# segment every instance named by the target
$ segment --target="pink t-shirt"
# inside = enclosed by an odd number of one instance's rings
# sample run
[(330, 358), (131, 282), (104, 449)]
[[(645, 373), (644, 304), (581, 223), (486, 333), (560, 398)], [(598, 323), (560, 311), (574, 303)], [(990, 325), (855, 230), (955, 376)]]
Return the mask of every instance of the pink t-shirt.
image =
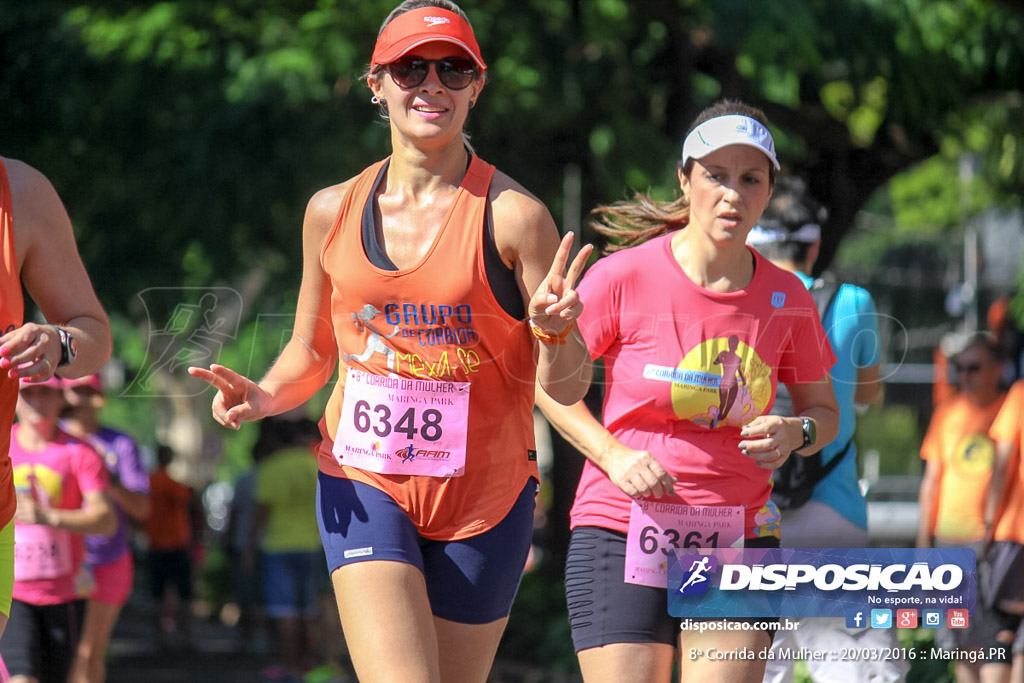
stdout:
[[(107, 489), (108, 475), (100, 456), (90, 447), (60, 431), (44, 450), (37, 452), (26, 451), (19, 445), (16, 436), (19, 425), (15, 425), (12, 430), (10, 454), (13, 466), (15, 487), (19, 494), (29, 494), (39, 502), (60, 509), (79, 509), (83, 502), (83, 493)], [(13, 598), (35, 605), (63, 604), (83, 597), (76, 593), (75, 576), (83, 558), (83, 537), (42, 525), (23, 525), (16, 522), (16, 556), (21, 555), (16, 562)], [(32, 573), (53, 578), (19, 579), (19, 567)], [(22, 548), (17, 547), (19, 534)]]
[[(779, 517), (774, 505), (768, 505), (771, 471), (758, 467), (738, 449), (740, 426), (771, 410), (777, 383), (808, 383), (822, 379), (836, 360), (821, 325), (812, 297), (797, 277), (771, 264), (754, 251), (755, 273), (746, 290), (718, 294), (695, 285), (681, 269), (671, 251), (671, 233), (603, 259), (593, 266), (577, 289), (586, 308), (578, 324), (593, 358), (603, 357), (605, 365), (604, 424), (619, 441), (632, 448), (651, 452), (677, 480), (674, 498), (662, 501), (700, 505), (742, 505), (746, 507), (745, 537), (778, 536)], [(571, 514), (571, 526), (597, 526), (626, 533), (631, 501), (596, 465), (586, 462)]]

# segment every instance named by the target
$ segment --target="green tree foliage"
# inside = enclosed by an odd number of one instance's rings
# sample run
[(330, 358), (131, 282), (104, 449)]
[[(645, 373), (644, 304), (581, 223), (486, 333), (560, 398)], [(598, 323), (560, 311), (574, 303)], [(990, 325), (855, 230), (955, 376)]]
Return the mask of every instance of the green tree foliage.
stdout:
[[(767, 110), (786, 170), (808, 176), (813, 192), (833, 210), (823, 249), (823, 266), (868, 199), (899, 173), (919, 166), (920, 171), (894, 184), (888, 206), (901, 224), (940, 234), (962, 223), (963, 212), (979, 204), (1019, 197), (1024, 171), (1021, 88), (1024, 18), (1011, 4), (976, 0), (778, 0), (766, 4), (732, 0), (466, 0), (489, 66), (488, 85), (470, 120), (470, 133), (480, 153), (526, 185), (561, 217), (565, 169), (580, 169), (582, 211), (638, 188), (666, 198), (676, 193), (675, 166), (687, 125), (701, 108), (720, 96), (740, 97)], [(293, 308), (301, 264), (300, 227), (305, 201), (316, 189), (349, 177), (388, 150), (388, 134), (361, 81), (377, 31), (394, 0), (245, 1), (226, 3), (173, 0), (158, 2), (36, 0), (8, 4), (0, 14), (0, 99), (4, 104), (2, 153), (28, 160), (51, 176), (75, 220), (81, 250), (105, 306), (146, 329), (137, 294), (147, 288), (229, 286), (245, 293), (244, 320)], [(953, 171), (963, 151), (978, 155), (981, 181), (965, 206)], [(119, 353), (134, 348), (145, 355), (146, 343), (118, 339)]]
[[(782, 156), (792, 170), (808, 174), (817, 193), (834, 206), (839, 235), (872, 191), (913, 163), (970, 149), (980, 153), (996, 197), (1014, 193), (1022, 182), (1020, 82), (1024, 31), (1021, 15), (984, 0), (865, 0), (847, 3), (803, 0), (751, 3), (738, 0), (557, 1), (466, 3), (491, 66), (489, 87), (470, 125), (478, 148), (559, 210), (562, 169), (569, 163), (583, 167), (585, 208), (619, 197), (630, 188), (672, 193), (679, 142), (695, 112), (719, 95), (738, 96), (765, 107), (777, 128)], [(321, 186), (342, 180), (387, 151), (387, 130), (376, 120), (360, 78), (380, 22), (393, 2), (364, 1), (204, 3), (184, 0), (173, 2), (18, 3), (0, 17), (5, 68), (0, 88), (5, 106), (4, 153), (27, 158), (54, 177), (80, 227), (83, 253), (109, 308), (126, 311), (134, 291), (160, 283), (199, 285), (232, 278), (259, 263), (270, 271), (272, 283), (294, 288), (299, 261), (298, 232), (304, 199)], [(954, 218), (929, 217), (929, 225), (956, 224)]]

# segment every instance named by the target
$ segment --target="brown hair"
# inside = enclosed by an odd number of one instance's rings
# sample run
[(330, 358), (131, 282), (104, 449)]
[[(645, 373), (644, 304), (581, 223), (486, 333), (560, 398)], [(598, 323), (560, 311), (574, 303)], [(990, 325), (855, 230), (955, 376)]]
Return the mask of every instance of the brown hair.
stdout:
[[(592, 211), (596, 218), (593, 225), (596, 231), (610, 239), (604, 251), (609, 253), (637, 245), (664, 234), (688, 226), (690, 216), (688, 199), (682, 195), (671, 201), (662, 202), (652, 199), (648, 193), (636, 192), (631, 199), (599, 206)], [(705, 121), (722, 116), (738, 114), (752, 118), (768, 127), (767, 119), (761, 110), (737, 100), (723, 99), (704, 109), (688, 128), (687, 135)], [(680, 163), (679, 167), (687, 177), (693, 168), (692, 158), (687, 164)], [(769, 183), (774, 186), (776, 175), (774, 166), (769, 162)]]

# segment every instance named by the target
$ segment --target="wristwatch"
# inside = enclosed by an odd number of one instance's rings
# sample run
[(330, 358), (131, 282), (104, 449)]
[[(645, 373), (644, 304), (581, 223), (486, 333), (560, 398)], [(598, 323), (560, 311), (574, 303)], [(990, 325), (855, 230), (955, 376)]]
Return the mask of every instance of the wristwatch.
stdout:
[(816, 439), (816, 426), (813, 420), (809, 418), (802, 418), (803, 442), (801, 446), (796, 450), (801, 450), (815, 443)]
[(62, 367), (67, 366), (74, 362), (77, 355), (77, 342), (70, 333), (58, 326), (53, 326), (57, 332), (61, 346), (61, 357), (57, 367)]

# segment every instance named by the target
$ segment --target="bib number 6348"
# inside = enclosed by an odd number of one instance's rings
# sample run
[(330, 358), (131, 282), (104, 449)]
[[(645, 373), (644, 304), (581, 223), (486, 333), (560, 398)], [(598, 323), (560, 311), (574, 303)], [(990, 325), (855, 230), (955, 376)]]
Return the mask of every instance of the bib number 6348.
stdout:
[(391, 406), (384, 404), (372, 404), (365, 400), (359, 400), (354, 404), (353, 419), (353, 426), (360, 434), (372, 432), (379, 437), (386, 437), (393, 433), (404, 434), (411, 442), (417, 435), (427, 442), (437, 442), (443, 435), (442, 414), (438, 409), (428, 408), (417, 411), (417, 407), (409, 407), (396, 419)]
[(347, 374), (342, 405), (332, 451), (338, 464), (379, 473), (418, 476), (455, 477), (464, 475), (466, 464), (470, 399), (470, 382), (444, 382), (406, 378), (384, 377), (350, 369)]

